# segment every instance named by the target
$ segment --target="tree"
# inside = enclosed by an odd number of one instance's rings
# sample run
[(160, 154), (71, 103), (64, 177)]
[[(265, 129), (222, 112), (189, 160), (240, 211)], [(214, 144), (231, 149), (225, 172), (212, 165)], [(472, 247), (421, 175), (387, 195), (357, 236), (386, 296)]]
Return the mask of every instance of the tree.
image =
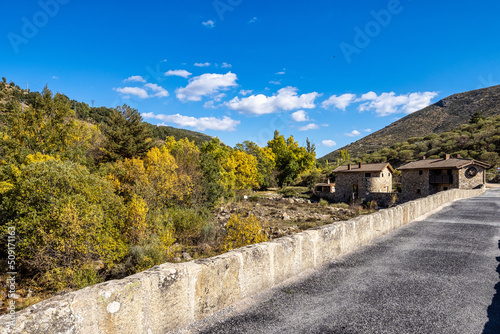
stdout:
[(267, 188), (271, 186), (275, 183), (273, 173), (275, 166), (275, 155), (269, 147), (262, 148), (255, 143), (250, 141), (243, 141), (245, 142), (236, 145), (236, 148), (245, 152), (253, 156), (257, 159), (258, 179), (259, 186), (262, 188)]
[(276, 158), (277, 181), (280, 187), (287, 183), (294, 181), (300, 174), (309, 170), (314, 166), (315, 158), (315, 153), (310, 144), (309, 147), (310, 152), (307, 151), (308, 148), (300, 147), (291, 135), (287, 140), (276, 130), (274, 134), (274, 138), (268, 142), (268, 146), (272, 151)]
[(112, 112), (106, 123), (105, 132), (108, 142), (106, 149), (108, 152), (108, 159), (112, 161), (122, 158), (131, 158), (144, 156), (151, 146), (150, 134), (146, 126), (142, 121), (142, 117), (138, 111), (126, 105), (123, 105)]
[(478, 111), (474, 113), (470, 119), (469, 123), (471, 124), (475, 124), (479, 122), (479, 121), (484, 119), (483, 113), (480, 111)]

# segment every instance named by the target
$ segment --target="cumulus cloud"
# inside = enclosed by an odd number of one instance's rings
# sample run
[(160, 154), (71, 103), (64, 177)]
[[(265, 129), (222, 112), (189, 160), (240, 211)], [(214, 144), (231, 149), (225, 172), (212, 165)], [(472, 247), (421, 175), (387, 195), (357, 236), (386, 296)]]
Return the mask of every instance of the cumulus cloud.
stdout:
[(209, 21), (202, 22), (202, 26), (203, 25), (206, 27), (210, 28), (214, 28), (215, 26), (215, 22), (212, 20), (207, 20)]
[(262, 95), (264, 94), (253, 95), (243, 98), (235, 97), (230, 101), (225, 103), (230, 109), (238, 111), (241, 113), (258, 115), (274, 113), (280, 111), (285, 110), (285, 111), (297, 109), (311, 109), (316, 107), (314, 101), (320, 94), (316, 92), (298, 95), (297, 91), (298, 89), (294, 87), (286, 87), (279, 90), (277, 94), (270, 96)]
[(179, 126), (184, 127), (191, 127), (197, 130), (202, 131), (206, 130), (229, 131), (235, 131), (238, 124), (240, 124), (240, 121), (234, 120), (229, 117), (225, 116), (221, 119), (213, 117), (203, 117), (199, 118), (177, 114), (171, 115), (148, 113), (143, 113), (142, 118), (157, 119), (167, 123), (173, 123)]
[(207, 67), (211, 65), (211, 63), (207, 62), (203, 63), (194, 63), (194, 66), (199, 67)]
[(130, 76), (130, 77), (122, 81), (125, 82), (139, 82), (144, 83), (147, 81), (141, 76)]
[(166, 90), (162, 87), (156, 84), (150, 83), (148, 83), (144, 85), (144, 86), (152, 90), (155, 94), (152, 95), (155, 97), (165, 97), (169, 96), (169, 94), (167, 90)]
[(396, 113), (404, 113), (409, 114), (419, 110), (431, 104), (432, 99), (437, 96), (438, 92), (420, 92), (397, 95), (393, 92), (378, 95), (374, 92), (369, 92), (363, 95), (357, 100), (361, 102), (365, 101), (369, 102), (362, 103), (358, 108), (359, 111), (366, 111), (373, 110), (380, 116), (385, 116)]
[(277, 80), (279, 81), (269, 81), (270, 84), (279, 85), (281, 84), (281, 80)]
[(323, 146), (329, 147), (333, 147), (337, 145), (337, 143), (335, 141), (331, 140), (323, 140), (322, 143)]
[(215, 74), (207, 73), (190, 79), (188, 84), (186, 87), (180, 88), (175, 91), (178, 99), (182, 101), (201, 101), (203, 96), (219, 93), (220, 90), (224, 90), (230, 87), (237, 86), (236, 82), (237, 78), (236, 74), (229, 72), (226, 74)]
[(297, 122), (301, 122), (308, 121), (309, 119), (306, 112), (303, 110), (299, 110), (291, 114), (293, 120)]
[(177, 76), (185, 78), (187, 78), (193, 74), (185, 70), (170, 70), (164, 73), (165, 76)]
[(287, 72), (285, 72), (285, 68), (283, 68), (283, 70), (276, 73), (275, 74), (279, 75), (283, 75)]
[(309, 124), (299, 128), (298, 130), (301, 131), (305, 131), (319, 129), (319, 126), (318, 125), (314, 123), (311, 123)]
[(223, 63), (221, 66), (221, 68), (230, 68), (233, 66), (231, 64), (224, 62)]
[(126, 99), (132, 95), (136, 96), (139, 98), (143, 99), (148, 98), (150, 97), (148, 93), (145, 89), (138, 87), (123, 87), (119, 88), (114, 88), (114, 90), (121, 94), (125, 95)]
[(327, 109), (333, 106), (338, 109), (345, 111), (346, 107), (348, 107), (355, 100), (356, 96), (355, 94), (351, 94), (347, 93), (339, 96), (336, 95), (332, 95), (329, 99), (322, 102), (322, 108)]
[(369, 128), (365, 129), (364, 129), (361, 131), (367, 132), (371, 132), (371, 129)]
[(240, 94), (244, 96), (251, 94), (253, 91), (254, 90), (245, 90), (243, 89), (239, 91), (239, 95)]
[(357, 130), (353, 130), (353, 131), (349, 133), (345, 133), (346, 136), (353, 137), (361, 135), (361, 133)]

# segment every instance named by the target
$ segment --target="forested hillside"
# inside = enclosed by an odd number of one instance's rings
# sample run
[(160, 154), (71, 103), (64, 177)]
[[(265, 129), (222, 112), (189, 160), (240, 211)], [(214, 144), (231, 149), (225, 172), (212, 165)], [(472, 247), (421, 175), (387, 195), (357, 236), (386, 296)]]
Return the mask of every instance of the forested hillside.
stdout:
[(403, 142), (413, 137), (423, 137), (433, 134), (441, 134), (445, 132), (450, 131), (463, 124), (467, 124), (474, 114), (479, 113), (484, 117), (488, 117), (500, 115), (500, 85), (486, 88), (457, 94), (448, 97), (434, 104), (407, 116), (374, 133), (367, 136), (351, 144), (341, 148), (324, 156), (319, 160), (336, 160), (342, 150), (347, 150), (352, 157), (361, 157), (363, 154), (372, 153), (400, 142)]
[(343, 163), (356, 162), (360, 161), (370, 163), (390, 162), (396, 168), (410, 161), (421, 159), (424, 155), (428, 158), (437, 158), (442, 157), (446, 154), (459, 155), (464, 158), (476, 159), (487, 163), (495, 168), (491, 175), (496, 174), (496, 167), (500, 167), (500, 116), (484, 118), (479, 112), (470, 119), (468, 124), (461, 125), (451, 131), (448, 131), (441, 134), (433, 134), (423, 137), (416, 137), (410, 138), (406, 141), (397, 143), (391, 146), (370, 154), (365, 154), (360, 157), (344, 159)]

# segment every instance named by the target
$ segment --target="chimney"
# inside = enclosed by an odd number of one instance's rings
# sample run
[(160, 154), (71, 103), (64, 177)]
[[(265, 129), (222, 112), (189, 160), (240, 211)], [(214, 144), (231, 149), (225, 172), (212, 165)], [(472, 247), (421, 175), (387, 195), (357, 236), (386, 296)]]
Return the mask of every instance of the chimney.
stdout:
[(450, 158), (450, 154), (446, 154), (445, 156), (445, 160), (451, 159)]
[(423, 155), (422, 160), (425, 160), (426, 158), (426, 156), (424, 156)]
[(457, 154), (457, 158), (459, 158), (460, 160), (461, 156), (460, 154), (459, 154)]
[(348, 164), (348, 170), (351, 170), (351, 164)]
[(362, 166), (362, 162), (359, 162), (358, 166), (361, 170)]

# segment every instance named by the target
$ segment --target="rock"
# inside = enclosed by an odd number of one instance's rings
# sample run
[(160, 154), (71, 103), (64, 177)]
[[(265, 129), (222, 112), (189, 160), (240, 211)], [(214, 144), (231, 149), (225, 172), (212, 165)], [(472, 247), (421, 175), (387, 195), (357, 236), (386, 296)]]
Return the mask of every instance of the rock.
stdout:
[(291, 204), (294, 204), (295, 203), (294, 199), (291, 198), (287, 201)]
[(283, 220), (289, 220), (291, 219), (289, 215), (285, 212), (283, 212), (282, 217)]
[(182, 256), (183, 259), (188, 261), (192, 260), (192, 258), (190, 254), (186, 252), (184, 252), (183, 251)]
[(175, 257), (174, 260), (174, 262), (180, 262), (183, 260), (179, 257)]

